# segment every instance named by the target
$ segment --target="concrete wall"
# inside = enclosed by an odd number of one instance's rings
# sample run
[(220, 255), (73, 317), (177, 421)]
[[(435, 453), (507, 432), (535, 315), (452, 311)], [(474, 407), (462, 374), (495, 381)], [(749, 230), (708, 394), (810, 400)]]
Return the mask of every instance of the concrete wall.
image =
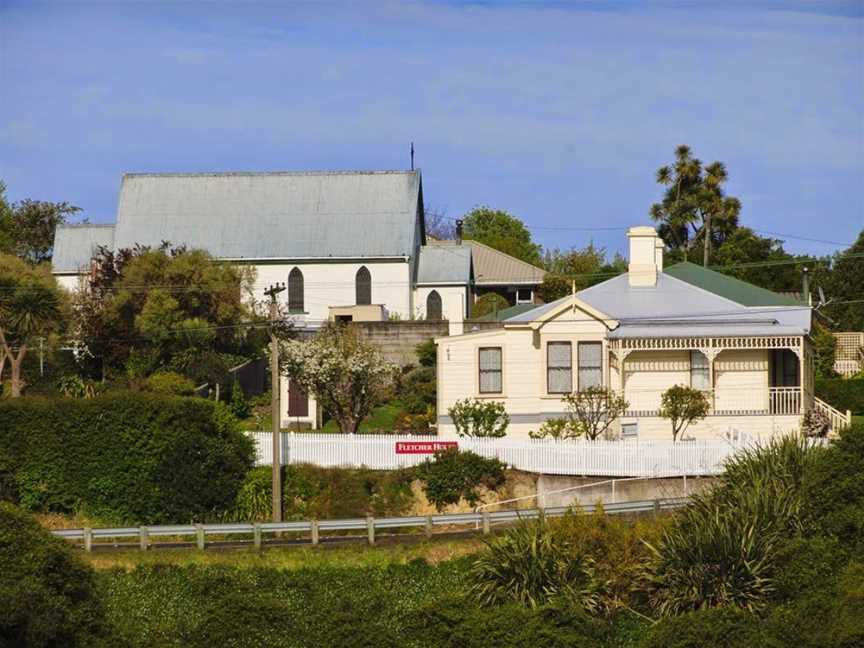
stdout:
[(415, 349), (417, 345), (430, 339), (447, 335), (448, 329), (448, 321), (443, 321), (410, 320), (404, 321), (370, 322), (358, 322), (354, 324), (359, 330), (364, 339), (380, 348), (387, 360), (403, 366), (417, 363)]
[[(688, 496), (709, 489), (715, 482), (716, 478), (670, 478), (660, 479), (616, 481), (614, 491), (611, 482), (592, 487), (587, 485), (609, 480), (606, 478), (594, 478), (546, 475), (540, 475), (537, 484), (538, 501), (548, 506), (564, 506), (593, 504), (598, 502), (609, 503), (615, 501), (634, 501)], [(582, 487), (569, 492), (559, 493), (551, 492), (571, 488), (576, 486)]]

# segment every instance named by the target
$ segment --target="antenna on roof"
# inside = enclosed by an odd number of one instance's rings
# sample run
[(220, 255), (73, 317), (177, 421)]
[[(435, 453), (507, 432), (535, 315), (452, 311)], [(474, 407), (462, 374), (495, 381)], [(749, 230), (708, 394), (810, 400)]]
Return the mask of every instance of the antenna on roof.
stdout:
[(414, 149), (413, 140), (410, 144), (410, 168), (412, 172), (414, 169)]

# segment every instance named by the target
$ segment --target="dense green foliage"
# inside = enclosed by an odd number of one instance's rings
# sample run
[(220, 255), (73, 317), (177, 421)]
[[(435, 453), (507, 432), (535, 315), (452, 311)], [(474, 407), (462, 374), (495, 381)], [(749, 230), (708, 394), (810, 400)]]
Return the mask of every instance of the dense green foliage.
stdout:
[(845, 379), (837, 378), (817, 379), (815, 387), (816, 391), (816, 396), (842, 412), (849, 410), (855, 414), (864, 415), (864, 378), (855, 378)]
[(145, 390), (164, 395), (185, 396), (191, 396), (194, 392), (194, 384), (190, 379), (178, 373), (169, 371), (158, 371), (150, 376), (144, 381), (143, 386)]
[(102, 604), (96, 594), (92, 570), (76, 557), (66, 542), (53, 537), (28, 516), (8, 504), (0, 503), (0, 646), (65, 647), (103, 645), (104, 616)]
[(415, 346), (415, 350), (419, 364), (423, 367), (435, 367), (437, 363), (437, 346), (433, 339), (431, 338)]
[(616, 253), (611, 262), (607, 262), (607, 249), (590, 244), (581, 249), (561, 250), (557, 248), (545, 251), (543, 264), (547, 273), (537, 291), (538, 296), (547, 303), (571, 294), (574, 288), (578, 291), (611, 278), (627, 271), (627, 262), (621, 255)]
[[(377, 471), (366, 469), (324, 468), (307, 464), (294, 464), (282, 467), (283, 517), (288, 520), (327, 519), (355, 517), (367, 514), (379, 516), (404, 514), (412, 501), (411, 483), (413, 476), (411, 471)], [(240, 488), (234, 505), (224, 516), (237, 521), (268, 520), (271, 515), (272, 476), (270, 466), (251, 469)]]
[(502, 402), (472, 398), (457, 401), (448, 411), (459, 436), (464, 437), (486, 438), (503, 437), (510, 422), (510, 418)]
[(486, 206), (480, 206), (473, 209), (464, 216), (463, 233), (464, 238), (478, 241), (528, 263), (539, 265), (541, 246), (533, 241), (530, 231), (525, 226), (521, 220), (505, 211), (491, 208)]
[(437, 597), (460, 588), (461, 568), (457, 562), (435, 567), (416, 560), (408, 565), (379, 568), (327, 569), (288, 571), (270, 569), (241, 570), (221, 567), (140, 567), (130, 572), (117, 570), (100, 574), (100, 584), (116, 634), (134, 644), (161, 647), (175, 646), (187, 648), (220, 646), (313, 647), (328, 646), (391, 647), (430, 646), (422, 627), (414, 628), (411, 624), (420, 621), (419, 611)]
[(471, 307), (471, 318), (479, 318), (490, 314), (494, 314), (511, 306), (506, 298), (499, 294), (494, 292), (489, 292), (479, 297)]
[(416, 475), (425, 482), (424, 487), (427, 498), (440, 510), (450, 504), (454, 504), (463, 499), (473, 505), (479, 500), (480, 494), (478, 488), (483, 486), (490, 490), (494, 490), (503, 484), (505, 480), (504, 470), (506, 465), (496, 459), (487, 459), (469, 451), (461, 452), (456, 447), (442, 451), (436, 452), (433, 458), (427, 460), (417, 467)]
[(208, 252), (171, 246), (166, 243), (157, 249), (139, 247), (114, 251), (101, 248), (93, 259), (93, 269), (88, 278), (88, 290), (75, 293), (71, 328), (86, 352), (79, 354), (79, 372), (95, 378), (122, 376), (140, 380), (155, 372), (167, 370), (182, 374), (197, 384), (224, 382), (228, 370), (246, 358), (256, 357), (268, 342), (267, 331), (260, 326), (248, 326), (263, 321), (263, 315), (250, 306), (245, 295), (255, 277), (248, 268), (214, 263)]
[(12, 484), (22, 506), (33, 511), (87, 512), (105, 519), (139, 524), (165, 522), (176, 523), (208, 518), (230, 506), (251, 463), (252, 443), (236, 429), (236, 422), (222, 405), (205, 400), (140, 393), (117, 393), (86, 400), (30, 398), (0, 401), (0, 467), (6, 471), (0, 482)]
[(754, 611), (764, 607), (774, 590), (775, 554), (782, 539), (802, 529), (801, 511), (805, 494), (801, 485), (807, 470), (815, 464), (819, 453), (809, 447), (808, 441), (798, 438), (785, 438), (758, 449), (739, 453), (728, 462), (726, 472), (712, 491), (694, 496), (692, 504), (680, 514), (656, 545), (650, 571), (653, 605), (664, 615), (675, 614), (705, 607), (732, 606)]
[(828, 315), (836, 322), (837, 330), (846, 331), (864, 331), (864, 304), (861, 300), (862, 294), (861, 289), (864, 284), (864, 229), (862, 229), (853, 245), (836, 257), (830, 274), (827, 278), (827, 284), (826, 291), (835, 303), (828, 306), (826, 310)]

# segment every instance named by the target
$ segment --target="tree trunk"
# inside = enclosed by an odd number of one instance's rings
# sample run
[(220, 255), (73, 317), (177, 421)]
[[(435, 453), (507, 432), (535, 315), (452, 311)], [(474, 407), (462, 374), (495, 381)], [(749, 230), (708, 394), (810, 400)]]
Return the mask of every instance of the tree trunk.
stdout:
[(703, 266), (706, 267), (709, 265), (711, 240), (711, 215), (706, 215), (704, 229), (704, 243)]
[(8, 353), (11, 371), (10, 378), (11, 397), (16, 398), (21, 396), (22, 389), (21, 370), (27, 349), (26, 345), (22, 345), (19, 349), (17, 358), (10, 352)]

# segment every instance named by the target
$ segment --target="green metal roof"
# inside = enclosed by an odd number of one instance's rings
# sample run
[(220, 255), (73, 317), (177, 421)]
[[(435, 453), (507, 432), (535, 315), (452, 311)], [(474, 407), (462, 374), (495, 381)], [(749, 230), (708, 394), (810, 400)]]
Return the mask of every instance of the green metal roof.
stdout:
[(535, 304), (518, 304), (493, 312), (489, 313), (479, 317), (471, 318), (477, 321), (502, 321), (533, 309), (538, 306)]
[(664, 269), (664, 273), (675, 278), (745, 306), (803, 306), (803, 302), (774, 292), (713, 270), (708, 269), (690, 262), (681, 262)]

